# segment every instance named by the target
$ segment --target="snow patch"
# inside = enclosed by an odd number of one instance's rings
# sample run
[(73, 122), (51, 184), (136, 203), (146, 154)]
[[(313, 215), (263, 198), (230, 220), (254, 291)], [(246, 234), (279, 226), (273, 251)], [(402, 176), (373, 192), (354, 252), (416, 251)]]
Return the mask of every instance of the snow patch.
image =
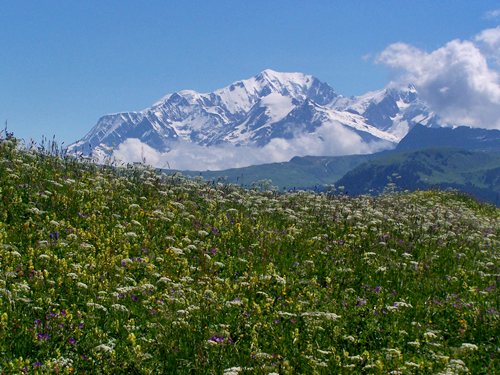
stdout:
[(281, 95), (277, 93), (272, 93), (261, 99), (260, 104), (261, 106), (266, 108), (266, 113), (272, 122), (276, 122), (280, 120), (286, 116), (294, 107), (292, 103), (292, 98)]

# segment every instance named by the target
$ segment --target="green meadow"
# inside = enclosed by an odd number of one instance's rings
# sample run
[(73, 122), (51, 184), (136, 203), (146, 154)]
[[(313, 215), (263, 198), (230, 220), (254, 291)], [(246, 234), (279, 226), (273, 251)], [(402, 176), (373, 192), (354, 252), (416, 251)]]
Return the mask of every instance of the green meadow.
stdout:
[(169, 374), (487, 374), (500, 373), (500, 300), (498, 286), (500, 271), (500, 210), (458, 193), (431, 191), (351, 197), (298, 191), (285, 193), (262, 189), (248, 189), (160, 173), (144, 166), (127, 167), (103, 166), (57, 154), (52, 147), (20, 147), (14, 137), (0, 141), (0, 374), (108, 373)]

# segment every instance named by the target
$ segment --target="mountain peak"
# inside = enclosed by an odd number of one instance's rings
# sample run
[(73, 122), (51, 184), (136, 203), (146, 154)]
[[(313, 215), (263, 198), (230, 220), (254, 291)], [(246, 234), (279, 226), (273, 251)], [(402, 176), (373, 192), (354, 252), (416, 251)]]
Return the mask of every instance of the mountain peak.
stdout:
[(298, 72), (280, 72), (270, 69), (265, 69), (254, 77), (259, 81), (266, 81), (272, 83), (290, 84), (291, 83), (305, 87), (310, 87), (315, 81), (319, 81), (316, 78), (310, 75)]
[[(160, 153), (164, 153), (187, 144), (191, 147), (206, 146), (215, 149), (219, 147), (244, 146), (254, 150), (265, 146), (274, 141), (273, 146), (279, 145), (278, 155), (295, 156), (288, 153), (320, 152), (326, 155), (351, 152), (357, 153), (394, 145), (416, 122), (422, 122), (429, 117), (429, 112), (413, 96), (396, 92), (392, 96), (384, 89), (358, 97), (346, 98), (340, 96), (326, 83), (310, 75), (297, 72), (280, 72), (269, 68), (251, 77), (238, 81), (212, 92), (202, 93), (192, 90), (181, 90), (165, 96), (151, 107), (139, 112), (129, 112), (103, 116), (84, 138), (69, 147), (69, 152), (86, 152), (100, 149), (110, 155), (122, 145), (133, 147), (126, 140), (135, 139)], [(319, 150), (304, 150), (304, 139), (308, 140), (307, 144), (322, 148)]]
[(279, 72), (272, 69), (267, 68), (260, 72), (258, 75), (267, 76), (272, 76), (282, 74), (282, 72)]

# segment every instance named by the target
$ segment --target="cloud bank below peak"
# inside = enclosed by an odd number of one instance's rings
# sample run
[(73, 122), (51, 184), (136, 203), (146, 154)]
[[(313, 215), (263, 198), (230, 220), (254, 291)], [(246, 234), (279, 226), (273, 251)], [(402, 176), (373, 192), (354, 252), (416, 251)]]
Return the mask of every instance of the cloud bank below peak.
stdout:
[(313, 134), (299, 134), (291, 139), (275, 138), (263, 147), (249, 146), (238, 146), (231, 144), (214, 145), (209, 147), (185, 141), (179, 141), (172, 144), (172, 149), (167, 152), (160, 152), (135, 138), (130, 138), (123, 142), (113, 153), (113, 157), (118, 161), (131, 162), (142, 162), (160, 168), (182, 170), (220, 170), (267, 163), (288, 161), (295, 156), (313, 155), (311, 156), (358, 154), (367, 154), (393, 147), (390, 142), (381, 140), (374, 140), (370, 142), (363, 141), (361, 137), (338, 124), (330, 123), (322, 126)]
[(463, 125), (500, 130), (500, 27), (483, 30), (472, 40), (452, 40), (436, 50), (428, 52), (405, 43), (395, 43), (390, 45), (379, 54), (375, 61), (391, 68), (396, 74), (395, 84), (401, 84), (405, 82), (413, 82), (417, 89), (422, 100), (446, 122), (455, 125)]

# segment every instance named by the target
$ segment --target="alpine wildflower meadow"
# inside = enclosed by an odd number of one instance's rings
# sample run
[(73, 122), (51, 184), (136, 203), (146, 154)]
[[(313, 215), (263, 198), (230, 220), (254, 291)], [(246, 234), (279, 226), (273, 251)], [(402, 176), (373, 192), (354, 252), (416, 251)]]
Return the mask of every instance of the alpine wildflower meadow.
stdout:
[(285, 193), (262, 189), (248, 189), (169, 174), (140, 165), (132, 167), (95, 164), (38, 147), (21, 147), (14, 137), (4, 137), (0, 142), (0, 374), (138, 373), (145, 374), (435, 374), (500, 374), (500, 313), (498, 284), (500, 275), (500, 210), (455, 192), (424, 191), (355, 197), (298, 191)]

